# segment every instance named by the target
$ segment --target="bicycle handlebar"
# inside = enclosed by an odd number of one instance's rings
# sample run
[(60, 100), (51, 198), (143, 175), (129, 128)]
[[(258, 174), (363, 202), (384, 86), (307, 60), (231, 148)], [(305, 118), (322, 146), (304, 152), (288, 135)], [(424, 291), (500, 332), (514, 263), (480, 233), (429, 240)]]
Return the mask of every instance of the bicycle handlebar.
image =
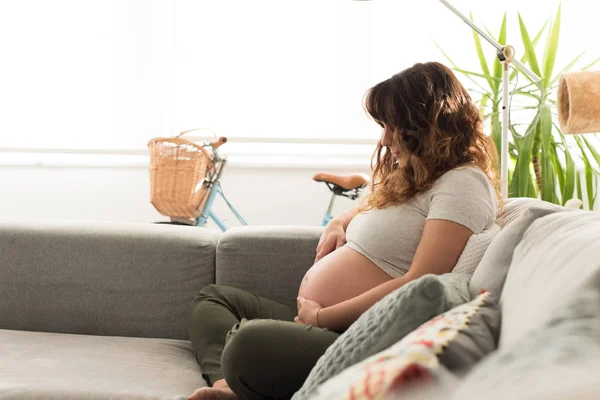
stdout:
[(210, 142), (209, 145), (214, 149), (216, 149), (227, 142), (227, 138), (225, 137), (219, 137), (216, 141)]

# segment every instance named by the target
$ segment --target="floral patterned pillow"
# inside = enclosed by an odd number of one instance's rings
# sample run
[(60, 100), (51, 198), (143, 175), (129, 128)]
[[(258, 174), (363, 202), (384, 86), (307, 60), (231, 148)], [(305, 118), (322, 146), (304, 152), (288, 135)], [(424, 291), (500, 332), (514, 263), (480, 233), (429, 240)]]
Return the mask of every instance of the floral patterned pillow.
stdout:
[(500, 323), (500, 311), (495, 297), (485, 290), (472, 301), (457, 307), (430, 320), (390, 347), (346, 369), (320, 386), (312, 399), (381, 399), (392, 391), (396, 394), (401, 393), (404, 386), (420, 382), (435, 383), (435, 370), (445, 367), (454, 372), (467, 370), (496, 348)]

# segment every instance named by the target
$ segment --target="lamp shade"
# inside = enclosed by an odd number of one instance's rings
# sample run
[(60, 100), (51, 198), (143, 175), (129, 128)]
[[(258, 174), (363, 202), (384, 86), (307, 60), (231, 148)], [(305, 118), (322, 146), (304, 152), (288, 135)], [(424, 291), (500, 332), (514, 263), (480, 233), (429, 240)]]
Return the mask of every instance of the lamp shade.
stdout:
[(571, 134), (589, 133), (600, 132), (600, 71), (577, 71), (562, 74), (560, 78), (557, 96), (558, 119), (561, 129), (564, 133)]

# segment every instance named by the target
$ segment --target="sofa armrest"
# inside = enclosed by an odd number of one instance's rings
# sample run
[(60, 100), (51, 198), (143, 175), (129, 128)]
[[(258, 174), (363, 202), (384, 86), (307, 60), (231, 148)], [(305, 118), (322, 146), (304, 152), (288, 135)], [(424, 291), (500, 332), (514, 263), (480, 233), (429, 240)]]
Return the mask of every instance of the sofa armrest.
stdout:
[(116, 336), (153, 337), (180, 339), (188, 339), (187, 318), (187, 307), (200, 288), (214, 282), (216, 244), (221, 233), (203, 228), (145, 223), (49, 220), (2, 220), (0, 226), (0, 329), (5, 329)]
[(305, 272), (312, 266), (316, 253), (316, 249), (323, 227), (313, 226), (245, 226), (232, 228), (222, 235), (217, 246), (216, 259), (216, 283), (240, 288), (287, 305), (295, 309), (298, 289)]

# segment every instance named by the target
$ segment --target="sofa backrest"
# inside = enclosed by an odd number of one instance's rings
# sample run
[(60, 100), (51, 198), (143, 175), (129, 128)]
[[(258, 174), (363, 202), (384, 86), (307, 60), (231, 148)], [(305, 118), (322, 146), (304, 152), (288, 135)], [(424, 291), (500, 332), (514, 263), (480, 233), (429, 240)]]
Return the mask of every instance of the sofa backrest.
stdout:
[(592, 277), (600, 273), (600, 214), (595, 212), (574, 210), (573, 211), (553, 213), (535, 220), (524, 234), (519, 244), (515, 247), (501, 298), (502, 316), (502, 327), (500, 337), (500, 348), (511, 345), (529, 333), (543, 326), (548, 322), (554, 309), (568, 301), (588, 285), (597, 282)]
[(49, 220), (0, 221), (0, 329), (8, 329), (65, 333), (187, 339), (187, 307), (197, 292), (203, 287), (214, 282), (215, 266), (215, 249), (220, 233), (202, 228), (141, 223)]
[(233, 228), (224, 233), (219, 240), (216, 255), (216, 283), (228, 285), (247, 290), (257, 295), (277, 301), (295, 309), (298, 290), (304, 274), (313, 264), (316, 253), (316, 248), (323, 228), (318, 226), (246, 226)]

